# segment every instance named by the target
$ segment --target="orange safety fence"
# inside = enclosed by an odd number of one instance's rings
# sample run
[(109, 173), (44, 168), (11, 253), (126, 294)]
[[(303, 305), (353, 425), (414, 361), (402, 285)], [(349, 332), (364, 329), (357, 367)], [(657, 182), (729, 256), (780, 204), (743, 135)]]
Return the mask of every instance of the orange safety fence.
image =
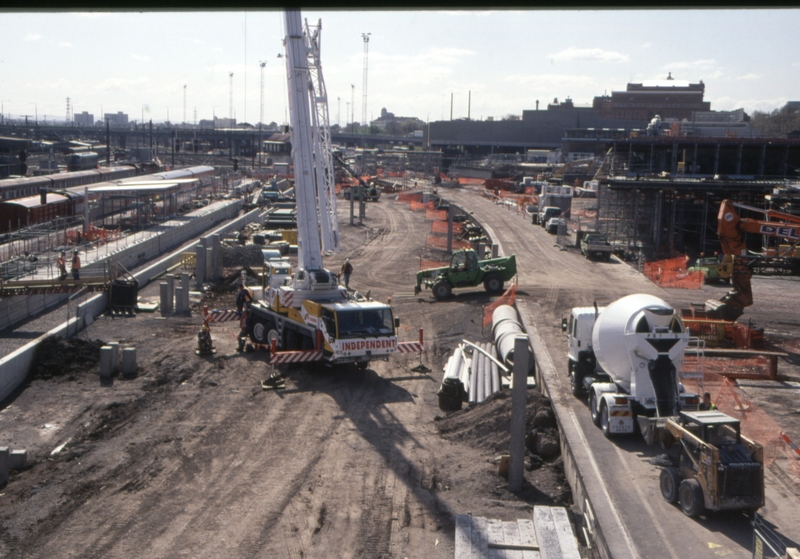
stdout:
[(683, 318), (683, 323), (690, 333), (691, 336), (704, 340), (708, 346), (720, 346), (726, 339), (726, 327), (729, 323), (725, 321), (687, 318)]
[(761, 349), (764, 345), (764, 341), (763, 330), (751, 328), (744, 324), (736, 323), (726, 324), (726, 337), (732, 340), (737, 348), (746, 349)]
[(426, 219), (436, 221), (447, 221), (448, 218), (447, 214), (447, 210), (443, 210), (428, 209), (426, 212)]
[(397, 194), (397, 201), (406, 203), (413, 202), (421, 203), (423, 198), (423, 193), (419, 192), (406, 192)]
[[(785, 442), (788, 438), (778, 424), (742, 390), (735, 383), (714, 370), (718, 366), (705, 357), (703, 379), (685, 378), (682, 382), (687, 389), (700, 395), (704, 392), (709, 392), (713, 403), (722, 412), (740, 421), (742, 435), (760, 444), (764, 451), (764, 466), (769, 467), (779, 458), (784, 457), (787, 461), (787, 469), (795, 483), (800, 483), (800, 460), (789, 443)], [(683, 370), (691, 370), (691, 363), (688, 369), (685, 363)]]
[(424, 203), (411, 200), (410, 205), (410, 209), (414, 211), (421, 211), (425, 210), (426, 211), (435, 207), (433, 202)]
[[(434, 221), (431, 225), (431, 233), (448, 233), (448, 222), (444, 221)], [(454, 222), (453, 224), (453, 230), (452, 230), (454, 234), (459, 234), (463, 232), (463, 223)]]
[(480, 185), (484, 183), (484, 179), (471, 178), (467, 177), (460, 177), (456, 179), (460, 186), (469, 186)]
[(701, 289), (704, 279), (704, 272), (700, 271), (692, 272), (687, 271), (688, 256), (684, 255), (679, 257), (645, 263), (643, 270), (644, 275), (660, 287), (665, 287), (687, 289)]
[[(434, 234), (429, 234), (426, 238), (426, 247), (429, 248), (447, 249), (447, 237)], [(471, 243), (460, 239), (452, 238), (452, 248), (455, 249), (471, 248)]]
[(484, 307), (483, 326), (485, 327), (492, 324), (492, 314), (497, 307), (504, 305), (514, 305), (518, 286), (514, 282), (496, 301)]
[(446, 261), (444, 262), (437, 261), (420, 258), (419, 264), (420, 266), (420, 270), (432, 269), (437, 268), (448, 267), (450, 263)]

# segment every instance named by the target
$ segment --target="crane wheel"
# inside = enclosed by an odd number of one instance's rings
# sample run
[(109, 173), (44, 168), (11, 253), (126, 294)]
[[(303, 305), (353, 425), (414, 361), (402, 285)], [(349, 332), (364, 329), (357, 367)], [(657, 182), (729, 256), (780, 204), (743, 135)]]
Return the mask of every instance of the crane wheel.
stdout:
[(702, 514), (705, 511), (703, 490), (699, 482), (695, 479), (684, 479), (680, 484), (678, 490), (681, 509), (687, 516), (692, 517)]

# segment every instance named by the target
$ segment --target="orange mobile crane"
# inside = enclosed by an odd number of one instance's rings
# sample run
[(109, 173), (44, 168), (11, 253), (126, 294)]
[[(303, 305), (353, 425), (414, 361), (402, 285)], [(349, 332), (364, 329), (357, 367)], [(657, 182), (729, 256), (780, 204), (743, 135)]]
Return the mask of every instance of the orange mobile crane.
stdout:
[[(800, 216), (790, 214), (774, 210), (765, 210), (745, 205), (722, 200), (718, 215), (718, 227), (717, 231), (724, 256), (723, 261), (718, 269), (722, 278), (730, 277), (733, 289), (719, 300), (708, 300), (705, 304), (705, 310), (710, 318), (734, 321), (742, 315), (745, 308), (753, 304), (753, 297), (751, 283), (753, 259), (749, 258), (745, 240), (745, 233), (754, 233), (787, 240), (794, 246), (800, 242)], [(766, 215), (767, 220), (758, 220), (739, 217), (736, 207)]]

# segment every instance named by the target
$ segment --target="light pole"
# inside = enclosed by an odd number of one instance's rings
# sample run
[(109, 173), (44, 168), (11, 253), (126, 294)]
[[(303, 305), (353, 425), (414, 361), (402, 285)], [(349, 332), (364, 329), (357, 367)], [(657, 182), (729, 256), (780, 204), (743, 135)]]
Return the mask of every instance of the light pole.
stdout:
[(264, 69), (267, 63), (266, 61), (260, 61), (259, 64), (261, 70), (260, 75), (260, 107), (259, 130), (259, 144), (257, 152), (258, 154), (259, 169), (261, 166), (261, 161), (262, 159), (261, 154), (263, 143), (262, 129), (263, 123), (263, 111), (264, 105), (263, 101), (264, 93)]
[(34, 104), (35, 108), (35, 122), (38, 127), (38, 106), (36, 102), (31, 102), (31, 104)]
[(10, 100), (0, 100), (0, 123), (1, 121), (4, 125), (5, 123), (4, 108), (4, 102), (10, 102)]
[(372, 33), (363, 33), (361, 34), (364, 45), (364, 60), (363, 73), (362, 114), (362, 121), (365, 127), (367, 127), (367, 95), (368, 73), (368, 53), (369, 37)]
[(215, 110), (218, 105), (213, 105), (212, 112), (213, 116), (212, 125), (212, 129), (215, 129), (216, 127), (216, 117)]
[(338, 106), (337, 111), (337, 126), (341, 127), (340, 126), (340, 116), (341, 102), (341, 98), (339, 97), (337, 97), (337, 102)]
[(351, 84), (351, 112), (352, 110), (351, 117), (351, 133), (354, 133), (354, 88), (355, 88), (354, 84)]
[(165, 106), (167, 113), (167, 124), (171, 125), (169, 113), (169, 107), (167, 106)]

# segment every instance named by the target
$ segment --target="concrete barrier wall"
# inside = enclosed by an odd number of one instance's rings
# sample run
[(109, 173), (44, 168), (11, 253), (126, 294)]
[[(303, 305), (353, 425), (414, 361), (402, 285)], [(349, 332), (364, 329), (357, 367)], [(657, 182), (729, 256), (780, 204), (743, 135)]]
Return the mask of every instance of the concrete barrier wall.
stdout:
[[(105, 312), (108, 304), (107, 293), (100, 293), (78, 305), (76, 316), (69, 321), (65, 322), (19, 349), (0, 359), (0, 402), (4, 399), (23, 383), (31, 369), (36, 349), (41, 342), (49, 336), (64, 337), (75, 334), (92, 322), (98, 316)], [(199, 241), (199, 237), (194, 237), (179, 249), (168, 256), (133, 274), (142, 288), (174, 266), (180, 263), (182, 252), (194, 252), (194, 247)], [(259, 210), (253, 210), (209, 233), (223, 235), (231, 231), (238, 230), (250, 223), (260, 220)], [(233, 204), (236, 208), (234, 215), (242, 204)], [(215, 221), (205, 222), (211, 227)], [(193, 226), (192, 231), (198, 233)], [(22, 296), (14, 299), (24, 299)], [(232, 211), (229, 207), (228, 212)]]
[[(84, 276), (101, 276), (106, 273), (109, 266), (118, 262), (128, 269), (135, 267), (139, 262), (150, 259), (176, 247), (190, 238), (196, 237), (220, 221), (229, 220), (238, 214), (242, 205), (241, 199), (201, 215), (197, 215), (187, 219), (185, 224), (169, 228), (158, 234), (128, 246), (124, 246), (107, 254), (96, 260), (84, 265), (81, 271)], [(37, 296), (20, 296), (0, 299), (0, 330), (35, 315), (67, 298), (67, 293)]]

